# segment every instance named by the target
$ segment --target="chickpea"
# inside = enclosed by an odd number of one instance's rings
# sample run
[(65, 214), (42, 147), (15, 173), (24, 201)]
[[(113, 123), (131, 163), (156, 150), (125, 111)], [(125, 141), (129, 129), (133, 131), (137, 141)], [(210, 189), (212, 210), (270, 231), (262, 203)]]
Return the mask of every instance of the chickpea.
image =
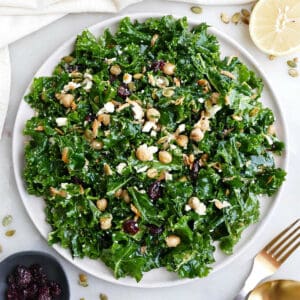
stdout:
[(91, 147), (96, 150), (101, 150), (103, 147), (103, 143), (101, 141), (93, 140), (91, 144)]
[(206, 207), (204, 203), (200, 202), (199, 198), (195, 197), (191, 197), (188, 202), (188, 205), (199, 215), (205, 215), (206, 213)]
[(110, 72), (111, 74), (117, 76), (121, 74), (121, 69), (119, 65), (113, 65), (112, 67), (111, 65)]
[(176, 137), (176, 142), (178, 145), (179, 146), (185, 148), (187, 147), (188, 141), (188, 137), (185, 135), (180, 135)]
[(97, 199), (96, 205), (99, 210), (102, 211), (102, 212), (106, 210), (108, 203), (107, 199), (103, 198), (98, 200)]
[(172, 155), (169, 152), (165, 151), (161, 151), (158, 153), (159, 159), (159, 161), (165, 164), (167, 164), (171, 163), (172, 159)]
[(146, 116), (149, 121), (156, 122), (158, 121), (160, 117), (160, 113), (157, 109), (153, 108), (149, 108), (151, 109), (147, 109)]
[(147, 176), (150, 178), (156, 178), (158, 174), (158, 172), (155, 168), (151, 168), (147, 170)]
[(110, 214), (108, 215), (107, 215), (100, 217), (100, 226), (102, 230), (107, 230), (111, 228), (112, 224), (112, 220), (113, 218), (111, 214)]
[(136, 151), (136, 157), (141, 161), (149, 161), (153, 159), (153, 154), (151, 152), (147, 147), (148, 146), (144, 144), (140, 146), (139, 146)]
[(72, 104), (74, 100), (74, 96), (71, 94), (61, 94), (60, 98), (60, 102), (63, 106), (67, 108), (71, 107)]
[(108, 114), (100, 114), (99, 116), (98, 114), (97, 120), (104, 125), (107, 126), (110, 124), (110, 115)]
[(168, 62), (166, 63), (165, 64), (162, 69), (163, 73), (167, 75), (173, 75), (175, 71), (176, 66), (173, 64)]
[(131, 201), (131, 199), (127, 190), (122, 190), (121, 197), (125, 202), (126, 203), (130, 203)]
[(106, 162), (104, 165), (104, 171), (105, 175), (109, 175), (109, 176), (113, 174), (113, 173), (110, 167)]
[(180, 244), (181, 240), (180, 237), (179, 237), (175, 235), (168, 235), (170, 236), (166, 237), (166, 243), (168, 247), (176, 247)]
[(204, 135), (203, 131), (199, 128), (195, 128), (191, 131), (190, 136), (190, 137), (193, 141), (197, 142), (199, 142), (203, 139)]

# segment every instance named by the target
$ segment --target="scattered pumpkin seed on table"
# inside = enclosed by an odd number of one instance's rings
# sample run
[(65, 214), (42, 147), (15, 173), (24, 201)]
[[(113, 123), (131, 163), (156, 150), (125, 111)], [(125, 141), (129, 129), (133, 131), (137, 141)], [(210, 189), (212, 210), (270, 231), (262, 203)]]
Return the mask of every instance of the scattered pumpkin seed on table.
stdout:
[(14, 218), (10, 215), (6, 215), (2, 220), (2, 225), (5, 227), (9, 226), (11, 223), (13, 219)]
[(101, 300), (108, 300), (108, 296), (105, 294), (101, 293), (99, 297), (100, 299)]
[(83, 287), (87, 287), (88, 285), (88, 279), (86, 275), (81, 273), (80, 275), (79, 273), (79, 285)]
[(241, 16), (240, 12), (236, 12), (238, 13), (233, 14), (231, 18), (231, 22), (235, 24), (236, 25), (240, 22), (241, 18)]
[(225, 13), (221, 13), (220, 17), (222, 22), (226, 24), (229, 24), (230, 20), (230, 17)]
[(14, 230), (9, 230), (5, 232), (5, 235), (8, 237), (10, 237), (14, 235), (16, 231)]
[(198, 6), (192, 6), (191, 9), (192, 12), (196, 14), (201, 14), (202, 12), (202, 8)]
[(250, 17), (250, 13), (249, 10), (245, 9), (241, 9), (241, 12), (242, 16), (246, 17)]
[(288, 70), (288, 74), (292, 77), (298, 77), (299, 74), (297, 70), (293, 68)]
[(274, 55), (270, 55), (268, 56), (269, 60), (273, 60), (277, 57)]
[(293, 60), (288, 60), (287, 63), (288, 66), (292, 68), (296, 68), (297, 67), (297, 63)]

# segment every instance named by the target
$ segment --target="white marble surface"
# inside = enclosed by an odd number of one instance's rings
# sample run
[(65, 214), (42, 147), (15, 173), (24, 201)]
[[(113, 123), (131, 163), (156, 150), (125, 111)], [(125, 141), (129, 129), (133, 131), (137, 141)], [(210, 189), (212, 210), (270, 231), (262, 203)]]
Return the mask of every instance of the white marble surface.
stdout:
[[(65, 261), (42, 239), (26, 214), (17, 190), (14, 179), (11, 152), (12, 131), (18, 106), (23, 94), (33, 75), (46, 58), (65, 40), (79, 32), (84, 28), (112, 16), (108, 14), (91, 14), (69, 15), (17, 42), (10, 46), (12, 65), (12, 86), (10, 104), (2, 140), (0, 142), (0, 189), (1, 193), (0, 218), (11, 213), (15, 219), (8, 229), (17, 229), (14, 237), (9, 238), (4, 235), (5, 229), (0, 225), (0, 243), (4, 249), (0, 256), (0, 261), (12, 253), (24, 250), (42, 250), (56, 256), (66, 270), (71, 288), (71, 299), (78, 300), (83, 297), (87, 300), (99, 299), (99, 292), (107, 294), (110, 300), (125, 299), (150, 299), (181, 299), (222, 300), (232, 299), (243, 283), (251, 266), (252, 259), (257, 251), (273, 236), (293, 220), (300, 217), (299, 179), (298, 172), (300, 165), (300, 120), (299, 116), (300, 108), (300, 78), (291, 78), (287, 73), (286, 60), (296, 56), (300, 57), (300, 52), (290, 56), (276, 59), (272, 62), (263, 54), (256, 49), (250, 40), (247, 26), (243, 24), (236, 26), (232, 24), (226, 25), (220, 21), (219, 16), (221, 12), (232, 13), (239, 10), (242, 6), (230, 7), (203, 7), (203, 15), (195, 15), (190, 12), (190, 4), (183, 4), (158, 0), (150, 0), (128, 7), (122, 14), (137, 12), (164, 12), (168, 14), (185, 15), (195, 20), (205, 21), (224, 31), (243, 45), (257, 60), (263, 70), (267, 75), (280, 99), (282, 111), (288, 127), (288, 175), (280, 197), (280, 202), (266, 226), (264, 231), (244, 254), (222, 270), (203, 279), (198, 279), (184, 285), (168, 288), (148, 289), (131, 288), (110, 284), (89, 275), (89, 287), (82, 287), (78, 285), (77, 280), (80, 270)], [(299, 268), (300, 262), (300, 250), (297, 251), (277, 273), (274, 277), (281, 278), (290, 278), (300, 280)]]

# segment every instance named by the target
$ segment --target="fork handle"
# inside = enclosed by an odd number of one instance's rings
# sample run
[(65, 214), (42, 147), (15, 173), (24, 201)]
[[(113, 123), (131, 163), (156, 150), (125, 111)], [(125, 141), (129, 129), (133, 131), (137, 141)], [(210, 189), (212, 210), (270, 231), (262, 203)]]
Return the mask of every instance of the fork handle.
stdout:
[(250, 291), (244, 286), (240, 291), (235, 297), (233, 300), (246, 300), (248, 295)]

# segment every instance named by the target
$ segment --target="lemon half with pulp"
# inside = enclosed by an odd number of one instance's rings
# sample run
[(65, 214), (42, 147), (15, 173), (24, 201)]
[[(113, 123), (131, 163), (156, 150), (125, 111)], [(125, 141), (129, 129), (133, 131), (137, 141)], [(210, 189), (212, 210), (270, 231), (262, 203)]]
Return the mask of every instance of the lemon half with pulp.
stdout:
[(284, 55), (300, 50), (300, 0), (260, 0), (255, 6), (252, 12), (249, 27), (251, 37), (256, 46), (263, 52), (277, 56)]

